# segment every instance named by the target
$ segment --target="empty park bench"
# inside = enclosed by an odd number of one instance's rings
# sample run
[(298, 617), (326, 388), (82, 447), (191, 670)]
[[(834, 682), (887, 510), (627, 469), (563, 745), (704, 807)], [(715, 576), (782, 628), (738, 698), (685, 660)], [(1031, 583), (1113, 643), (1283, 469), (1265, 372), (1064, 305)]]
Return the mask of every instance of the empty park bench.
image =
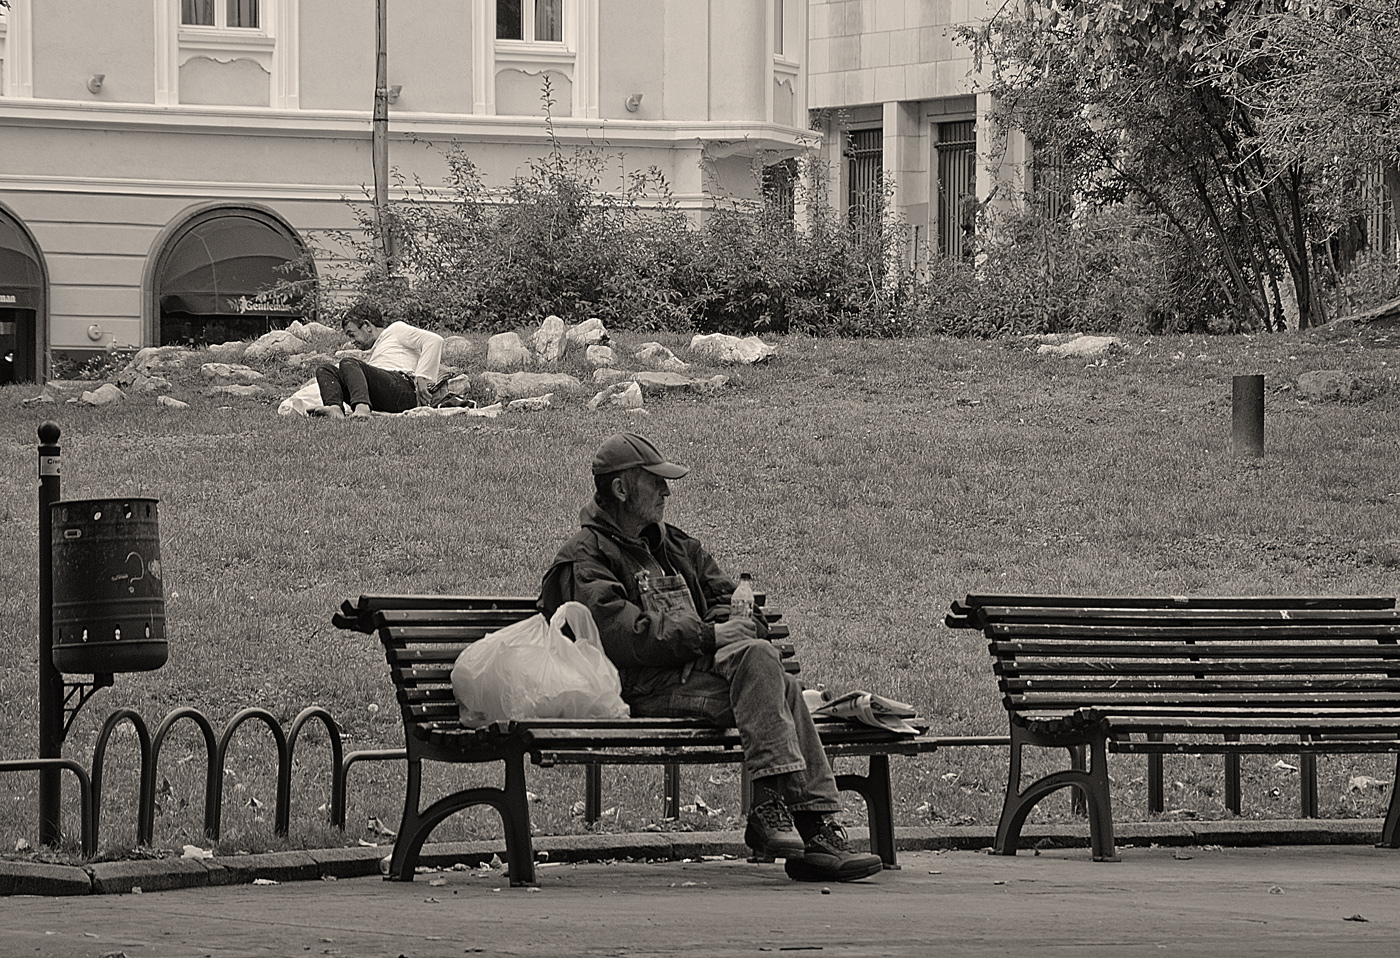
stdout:
[[(378, 634), (385, 651), (404, 724), (407, 766), (405, 805), (387, 876), (390, 880), (411, 881), (424, 842), (437, 825), (454, 813), (478, 805), (492, 806), (502, 818), (511, 885), (535, 884), (535, 869), (525, 777), (525, 760), (542, 767), (581, 763), (595, 776), (601, 766), (619, 764), (702, 764), (742, 762), (738, 730), (715, 727), (699, 720), (655, 718), (589, 719), (546, 719), (500, 723), (476, 730), (461, 725), (449, 677), (457, 656), (470, 642), (537, 613), (534, 597), (365, 595), (345, 602), (333, 620), (337, 627)], [(978, 741), (900, 734), (840, 720), (818, 720), (818, 729), (829, 757), (868, 756), (866, 774), (837, 774), (838, 787), (859, 793), (865, 801), (872, 850), (889, 869), (897, 867), (888, 755), (914, 755), (947, 744), (985, 744)], [(503, 785), (459, 789), (421, 808), (422, 763), (426, 761), (460, 764), (503, 763)], [(769, 611), (770, 639), (778, 643), (789, 671), (796, 670), (786, 627)]]
[[(1011, 734), (1008, 780), (993, 851), (1014, 856), (1027, 815), (1042, 798), (1067, 785), (1077, 790), (1087, 804), (1093, 859), (1116, 861), (1106, 753), (1146, 753), (1151, 761), (1167, 754), (1225, 754), (1227, 763), (1227, 806), (1239, 811), (1238, 760), (1246, 754), (1299, 754), (1310, 765), (1320, 753), (1400, 752), (1400, 613), (1391, 597), (1109, 597), (983, 594), (954, 603), (944, 622), (951, 627), (981, 629), (986, 635)], [(1063, 747), (1089, 757), (1022, 787), (1022, 749), (1026, 746)], [(1379, 844), (1400, 847), (1400, 800), (1393, 789)], [(1161, 810), (1160, 765), (1152, 803)], [(1315, 777), (1310, 808), (1316, 810)]]

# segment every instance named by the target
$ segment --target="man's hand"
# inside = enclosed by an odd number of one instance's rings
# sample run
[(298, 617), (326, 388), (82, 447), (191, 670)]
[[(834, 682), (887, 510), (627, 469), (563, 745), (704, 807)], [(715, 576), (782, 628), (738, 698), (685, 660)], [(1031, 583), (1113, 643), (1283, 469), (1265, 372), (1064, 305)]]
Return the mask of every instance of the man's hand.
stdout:
[(419, 406), (426, 406), (431, 404), (431, 392), (433, 383), (425, 377), (415, 377), (415, 390)]
[(731, 643), (757, 637), (757, 629), (754, 621), (749, 618), (741, 618), (737, 620), (732, 619), (721, 623), (717, 623), (715, 627), (715, 638), (717, 647), (721, 647)]

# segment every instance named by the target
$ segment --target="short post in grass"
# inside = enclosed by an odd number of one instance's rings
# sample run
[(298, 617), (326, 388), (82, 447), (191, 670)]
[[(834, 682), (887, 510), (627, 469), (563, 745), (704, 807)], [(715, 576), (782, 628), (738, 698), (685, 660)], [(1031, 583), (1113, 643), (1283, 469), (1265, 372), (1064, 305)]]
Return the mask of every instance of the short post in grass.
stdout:
[[(58, 443), (61, 433), (59, 426), (50, 420), (38, 426), (39, 488), (39, 646), (38, 654), (39, 754), (40, 759), (61, 757), (64, 734), (64, 679), (52, 660), (53, 621), (51, 543), (51, 504), (59, 500), (61, 492), (61, 449)], [(59, 767), (46, 767), (39, 770), (39, 840), (42, 845), (57, 845), (61, 832), (61, 775)]]
[(1233, 452), (1236, 457), (1262, 457), (1264, 453), (1264, 375), (1238, 375), (1233, 377), (1233, 426), (1232, 430)]

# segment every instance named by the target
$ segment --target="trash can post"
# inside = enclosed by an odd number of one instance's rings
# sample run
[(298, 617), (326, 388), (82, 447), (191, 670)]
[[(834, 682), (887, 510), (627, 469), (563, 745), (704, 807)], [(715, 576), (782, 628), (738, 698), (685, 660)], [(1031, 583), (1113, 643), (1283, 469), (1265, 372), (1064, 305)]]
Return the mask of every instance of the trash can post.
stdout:
[[(61, 499), (61, 450), (58, 441), (62, 432), (56, 423), (47, 420), (38, 427), (39, 481), (39, 647), (38, 651), (39, 755), (40, 759), (61, 757), (64, 734), (64, 681), (52, 658), (52, 623), (51, 504)], [(39, 840), (41, 845), (57, 845), (61, 835), (61, 770), (57, 767), (46, 767), (39, 770)]]

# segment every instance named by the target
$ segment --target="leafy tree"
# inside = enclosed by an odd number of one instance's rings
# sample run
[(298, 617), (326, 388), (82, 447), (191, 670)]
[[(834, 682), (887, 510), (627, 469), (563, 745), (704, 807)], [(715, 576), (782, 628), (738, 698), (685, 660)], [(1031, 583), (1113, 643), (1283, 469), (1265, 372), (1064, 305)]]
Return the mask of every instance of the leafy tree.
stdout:
[(1059, 158), (1078, 193), (1094, 204), (1129, 203), (1154, 213), (1179, 236), (1184, 253), (1200, 265), (1217, 301), (1239, 327), (1277, 328), (1285, 324), (1285, 283), (1290, 285), (1300, 327), (1325, 320), (1316, 262), (1333, 221), (1321, 215), (1317, 171), (1297, 159), (1257, 148), (1261, 113), (1247, 91), (1283, 81), (1286, 64), (1273, 57), (1244, 60), (1226, 39), (1287, 9), (1294, 0), (1115, 0), (1114, 4), (1063, 0), (1019, 0), (1006, 6), (984, 26), (962, 31), (981, 64), (989, 65), (987, 88), (999, 103), (994, 117), (1005, 129), (1021, 128), (1043, 153)]
[[(1265, 152), (1277, 164), (1299, 164), (1318, 178), (1344, 182), (1373, 169), (1381, 169), (1395, 227), (1400, 225), (1400, 5), (1393, 0), (1294, 0), (1280, 8), (1236, 19), (1221, 43), (1232, 71), (1221, 77), (1222, 82), (1235, 82), (1239, 98), (1256, 118), (1255, 132), (1245, 145)], [(1342, 227), (1353, 210), (1344, 191), (1333, 193)]]

